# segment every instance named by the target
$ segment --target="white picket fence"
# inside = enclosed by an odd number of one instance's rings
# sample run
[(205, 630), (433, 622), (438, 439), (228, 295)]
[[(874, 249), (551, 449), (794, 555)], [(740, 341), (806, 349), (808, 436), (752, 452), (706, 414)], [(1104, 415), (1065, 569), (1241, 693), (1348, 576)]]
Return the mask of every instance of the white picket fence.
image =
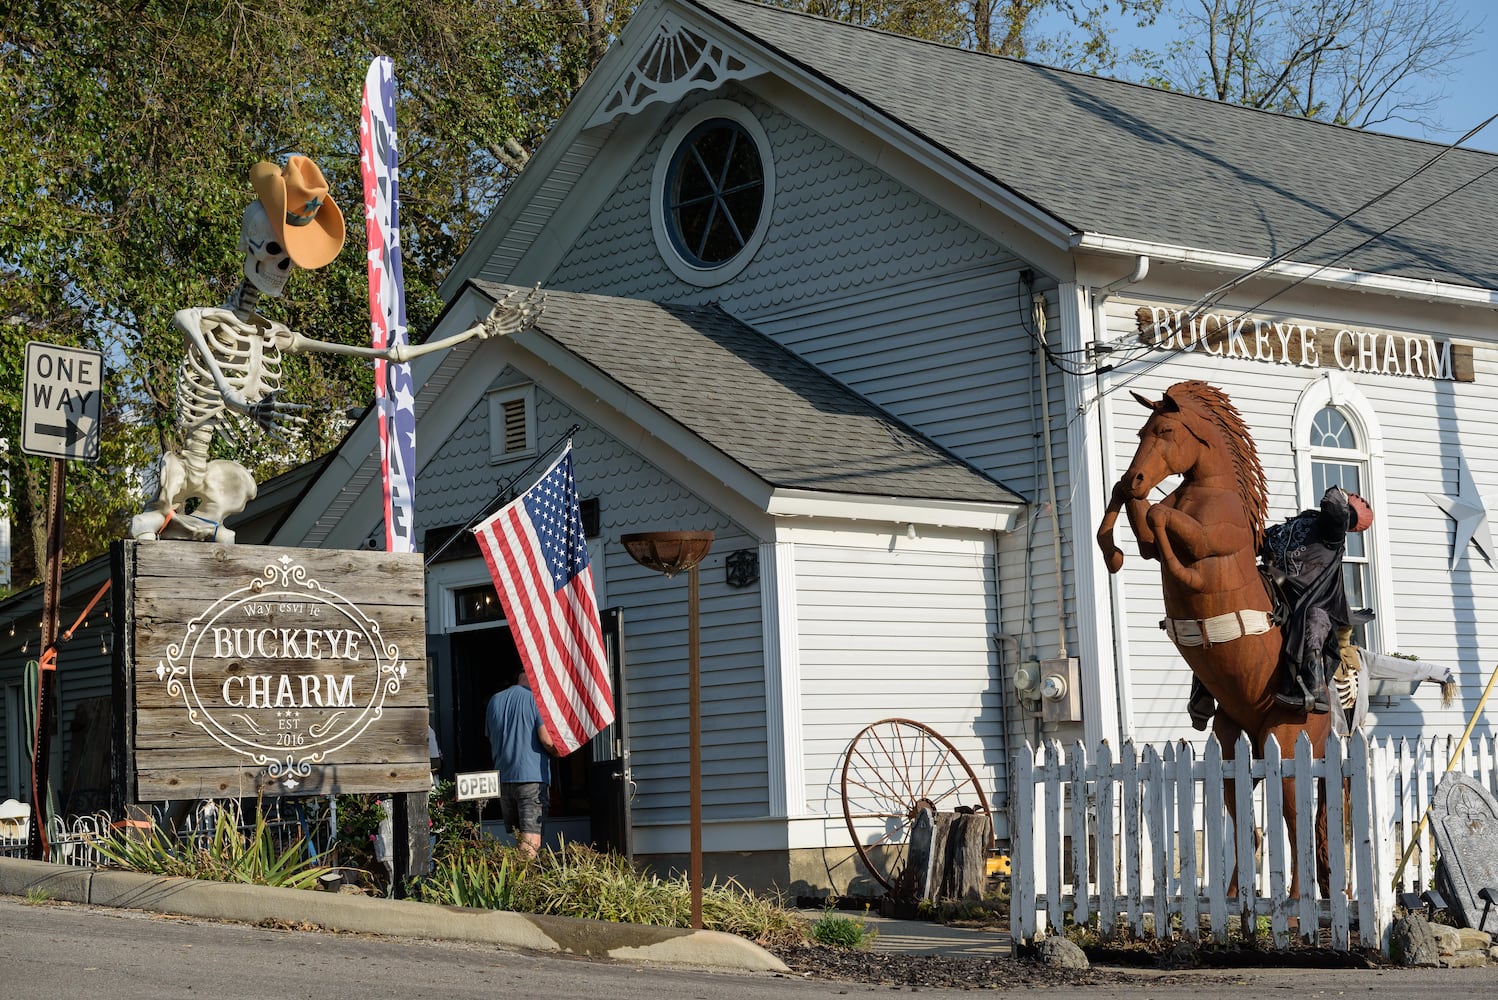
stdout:
[[(1398, 869), (1399, 860), (1432, 800), (1436, 788), (1447, 770), (1472, 777), (1491, 794), (1498, 798), (1498, 736), (1488, 735), (1470, 739), (1459, 759), (1457, 753), (1460, 745), (1454, 737), (1436, 738), (1416, 742), (1392, 741), (1386, 752), (1392, 758), (1388, 778), (1392, 785), (1393, 819), (1396, 849), (1394, 876)], [(1427, 822), (1402, 872), (1398, 872), (1398, 890), (1418, 892), (1430, 886), (1435, 876), (1436, 854), (1430, 826)]]
[[(1382, 947), (1394, 907), (1390, 879), (1396, 859), (1388, 765), (1380, 749), (1359, 734), (1346, 743), (1330, 740), (1324, 760), (1315, 760), (1303, 735), (1292, 759), (1282, 761), (1272, 740), (1265, 759), (1253, 760), (1246, 738), (1238, 743), (1234, 760), (1226, 761), (1215, 739), (1209, 739), (1199, 758), (1190, 743), (1138, 748), (1128, 741), (1115, 760), (1106, 742), (1089, 755), (1079, 743), (1068, 756), (1053, 742), (1038, 752), (1026, 747), (1015, 762), (1014, 815), (1033, 817), (1031, 838), (1015, 837), (1011, 921), (1015, 942), (1029, 942), (1045, 929), (1089, 922), (1094, 914), (1105, 937), (1127, 930), (1137, 937), (1178, 937), (1194, 941), (1205, 933), (1226, 942), (1232, 923), (1251, 936), (1264, 916), (1275, 944), (1320, 943), (1319, 927), (1329, 927), (1331, 948), (1349, 950), (1354, 927), (1360, 947)], [(1318, 783), (1324, 777), (1334, 789), (1345, 779), (1349, 795), (1328, 794), (1329, 894), (1323, 899), (1316, 892), (1314, 816)], [(1304, 820), (1297, 829), (1300, 896), (1289, 895), (1291, 854), (1284, 832), (1281, 778), (1295, 778), (1295, 810)], [(1254, 818), (1234, 829), (1226, 809), (1231, 795), (1239, 816)], [(1235, 865), (1240, 874), (1236, 895), (1228, 896)]]
[[(1253, 761), (1246, 737), (1238, 741), (1234, 760), (1225, 761), (1215, 738), (1199, 753), (1186, 741), (1159, 748), (1125, 743), (1116, 759), (1106, 741), (1090, 754), (1078, 743), (1068, 756), (1055, 742), (1021, 751), (1014, 766), (1014, 817), (1031, 817), (1030, 837), (1015, 826), (1011, 912), (1012, 938), (1023, 944), (1047, 929), (1095, 920), (1105, 937), (1125, 932), (1141, 937), (1226, 940), (1234, 922), (1243, 934), (1254, 934), (1265, 916), (1274, 944), (1317, 943), (1341, 950), (1357, 947), (1385, 949), (1393, 914), (1398, 863), (1447, 769), (1469, 775), (1498, 796), (1498, 737), (1472, 739), (1458, 760), (1456, 740), (1378, 741), (1360, 733), (1345, 742), (1331, 738), (1324, 760), (1314, 760), (1304, 735), (1288, 761), (1271, 740), (1265, 759)], [(1329, 895), (1316, 890), (1313, 817), (1321, 778), (1345, 782), (1346, 795), (1328, 794)], [(1431, 885), (1437, 859), (1427, 823), (1399, 878), (1399, 888), (1417, 891)], [(1295, 778), (1298, 848), (1301, 894), (1289, 896), (1291, 855), (1283, 824), (1282, 778)], [(1239, 815), (1254, 818), (1234, 829), (1226, 808), (1231, 794)], [(1227, 894), (1235, 867), (1241, 873), (1236, 896)]]

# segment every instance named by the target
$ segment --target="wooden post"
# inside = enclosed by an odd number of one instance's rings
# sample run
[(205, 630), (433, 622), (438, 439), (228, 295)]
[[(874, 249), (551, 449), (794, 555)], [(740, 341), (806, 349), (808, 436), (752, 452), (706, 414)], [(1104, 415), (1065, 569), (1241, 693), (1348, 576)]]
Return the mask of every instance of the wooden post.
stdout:
[(938, 894), (940, 876), (932, 877), (942, 869), (935, 863), (940, 854), (937, 832), (938, 819), (924, 802), (918, 809), (911, 828), (906, 869), (897, 882), (896, 896), (901, 899), (909, 900), (932, 899)]
[(65, 459), (54, 458), (51, 466), (41, 633), (35, 739), (32, 774), (33, 818), (27, 856), (34, 860), (51, 860), (48, 840), (51, 740), (57, 717), (56, 649), (62, 568), (61, 554), (65, 505)]
[(693, 928), (702, 930), (702, 828), (700, 667), (698, 566), (694, 564), (689, 570), (689, 674), (690, 856), (691, 922)]
[(406, 898), (409, 879), (425, 877), (431, 868), (430, 823), (428, 801), (429, 793), (424, 791), (394, 794), (391, 798), (393, 810), (390, 851), (394, 875), (394, 897)]
[(945, 861), (941, 892), (943, 898), (972, 901), (981, 900), (987, 873), (987, 860), (990, 841), (990, 817), (984, 813), (961, 813), (950, 816), (944, 852)]

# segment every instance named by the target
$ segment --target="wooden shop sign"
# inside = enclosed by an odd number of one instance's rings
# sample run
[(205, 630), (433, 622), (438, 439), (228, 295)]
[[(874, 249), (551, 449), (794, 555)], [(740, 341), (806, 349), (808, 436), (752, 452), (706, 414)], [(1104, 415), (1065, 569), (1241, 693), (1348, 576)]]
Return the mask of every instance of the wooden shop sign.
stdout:
[(122, 610), (116, 671), (117, 752), (122, 758), (123, 801), (270, 795), (417, 791), (429, 788), (423, 571), (420, 554), (284, 548), (177, 541), (118, 542), (114, 570)]
[(1186, 352), (1199, 351), (1219, 357), (1315, 368), (1335, 368), (1350, 372), (1393, 375), (1435, 380), (1474, 382), (1473, 347), (1423, 335), (1333, 327), (1321, 327), (1284, 320), (1274, 320), (1233, 313), (1204, 313), (1187, 320), (1182, 310), (1157, 305), (1138, 308), (1136, 318), (1139, 332), (1145, 345)]

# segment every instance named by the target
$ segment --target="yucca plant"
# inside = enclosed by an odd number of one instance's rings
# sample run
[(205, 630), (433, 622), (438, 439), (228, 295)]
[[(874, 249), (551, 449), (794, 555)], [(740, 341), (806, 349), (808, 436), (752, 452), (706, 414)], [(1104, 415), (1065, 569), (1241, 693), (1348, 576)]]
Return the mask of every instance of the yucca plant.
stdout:
[(196, 843), (178, 839), (155, 825), (145, 830), (120, 831), (98, 845), (99, 852), (120, 867), (137, 872), (219, 881), (302, 889), (315, 888), (320, 877), (332, 870), (307, 854), (305, 839), (299, 837), (283, 849), (277, 849), (270, 827), (259, 810), (250, 833), (241, 833), (236, 824), (237, 810), (221, 809), (215, 815), (212, 835)]
[[(512, 900), (515, 909), (539, 913), (662, 926), (689, 927), (691, 922), (691, 889), (685, 873), (679, 873), (667, 878), (637, 871), (626, 857), (601, 853), (584, 846), (568, 844), (559, 851), (544, 851), (531, 866), (524, 883), (517, 887)], [(703, 927), (766, 942), (801, 939), (804, 933), (800, 918), (781, 907), (775, 900), (759, 898), (731, 879), (724, 883), (713, 882), (702, 889)]]
[(527, 858), (513, 848), (504, 847), (492, 840), (475, 840), (447, 842), (436, 859), (432, 875), (421, 881), (417, 890), (418, 898), (425, 902), (490, 909), (511, 910), (516, 886), (522, 883), (528, 869)]

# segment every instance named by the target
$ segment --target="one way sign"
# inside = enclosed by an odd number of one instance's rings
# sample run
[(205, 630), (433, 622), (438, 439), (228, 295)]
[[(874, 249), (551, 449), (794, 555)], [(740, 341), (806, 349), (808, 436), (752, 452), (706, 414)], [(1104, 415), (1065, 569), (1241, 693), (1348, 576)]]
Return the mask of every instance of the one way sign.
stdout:
[(29, 454), (66, 459), (98, 460), (102, 404), (103, 354), (97, 352), (32, 341), (26, 345), (26, 376), (23, 406), (22, 450)]

